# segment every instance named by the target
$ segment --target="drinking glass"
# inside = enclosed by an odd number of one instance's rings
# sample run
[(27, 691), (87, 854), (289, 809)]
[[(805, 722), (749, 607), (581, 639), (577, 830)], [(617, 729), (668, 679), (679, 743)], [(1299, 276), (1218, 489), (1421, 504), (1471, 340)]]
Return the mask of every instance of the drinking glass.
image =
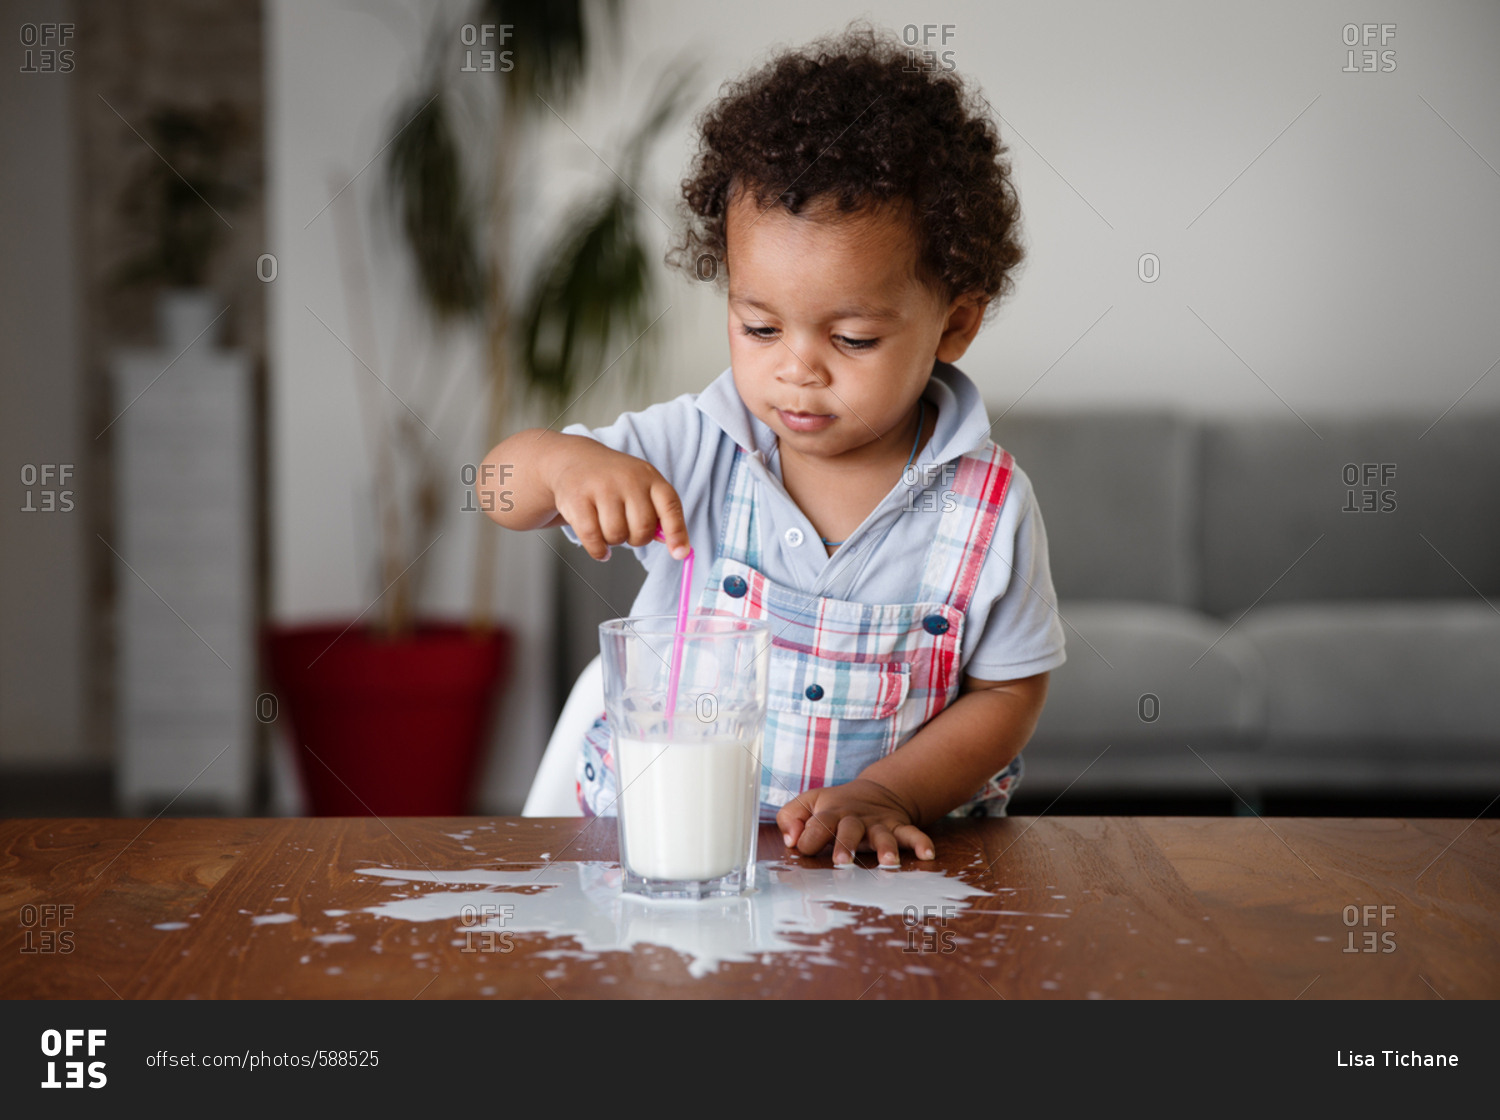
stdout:
[[(600, 625), (607, 722), (611, 731), (623, 890), (655, 898), (700, 898), (738, 894), (753, 888), (759, 808), (762, 745), (767, 699), (770, 632), (765, 622), (710, 616), (689, 617), (681, 630), (674, 616), (616, 619)], [(675, 706), (668, 710), (668, 696), (675, 694)]]

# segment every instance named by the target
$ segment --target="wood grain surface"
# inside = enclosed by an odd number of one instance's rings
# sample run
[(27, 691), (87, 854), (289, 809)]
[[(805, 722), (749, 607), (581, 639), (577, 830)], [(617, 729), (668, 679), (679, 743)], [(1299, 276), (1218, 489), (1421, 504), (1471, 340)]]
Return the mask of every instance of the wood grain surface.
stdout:
[[(415, 876), (473, 869), (536, 870), (538, 884), (504, 891), (546, 896), (546, 877), (616, 859), (614, 821), (508, 819), (0, 820), (0, 994), (7, 998), (703, 998), (1496, 998), (1500, 987), (1500, 821), (1443, 820), (1059, 817), (946, 822), (935, 830), (939, 860), (928, 865), (906, 856), (904, 867), (941, 870), (989, 893), (919, 928), (904, 914), (861, 909), (857, 922), (808, 939), (808, 948), (732, 962), (694, 978), (688, 955), (657, 945), (587, 955), (571, 937), (515, 932), (502, 951), (466, 951), (455, 920), (407, 921), (366, 912), (398, 895), (414, 898), (461, 888)], [(760, 837), (762, 860), (785, 860), (778, 836), (767, 827)], [(359, 869), (404, 869), (415, 877), (399, 885)], [(827, 855), (798, 861), (804, 868), (831, 869)]]

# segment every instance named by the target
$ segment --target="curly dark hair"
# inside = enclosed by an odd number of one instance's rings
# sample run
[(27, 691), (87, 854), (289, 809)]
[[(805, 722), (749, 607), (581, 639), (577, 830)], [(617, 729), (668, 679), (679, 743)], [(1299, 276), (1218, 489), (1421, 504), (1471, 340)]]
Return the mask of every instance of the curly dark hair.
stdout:
[(698, 117), (699, 148), (682, 190), (687, 230), (666, 256), (667, 264), (705, 279), (727, 277), (726, 212), (735, 191), (745, 191), (761, 208), (778, 204), (795, 215), (815, 201), (847, 213), (884, 204), (903, 205), (915, 223), (919, 277), (948, 299), (978, 291), (988, 300), (987, 313), (1014, 287), (1012, 274), (1025, 255), (1019, 240), (1019, 202), (989, 104), (954, 72), (928, 68), (892, 34), (857, 22), (841, 33), (777, 55), (757, 70), (721, 88), (720, 97)]

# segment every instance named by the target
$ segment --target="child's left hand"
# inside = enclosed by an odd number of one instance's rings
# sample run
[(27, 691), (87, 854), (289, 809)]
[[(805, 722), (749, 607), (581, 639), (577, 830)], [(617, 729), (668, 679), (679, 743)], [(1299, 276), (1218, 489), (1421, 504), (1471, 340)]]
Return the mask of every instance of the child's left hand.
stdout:
[(804, 791), (777, 814), (777, 824), (787, 846), (805, 855), (815, 855), (833, 842), (835, 866), (852, 863), (854, 851), (874, 851), (881, 866), (893, 868), (900, 867), (899, 847), (910, 848), (919, 859), (932, 860), (935, 854), (932, 840), (914, 824), (914, 810), (891, 790), (869, 779), (857, 778), (845, 784)]

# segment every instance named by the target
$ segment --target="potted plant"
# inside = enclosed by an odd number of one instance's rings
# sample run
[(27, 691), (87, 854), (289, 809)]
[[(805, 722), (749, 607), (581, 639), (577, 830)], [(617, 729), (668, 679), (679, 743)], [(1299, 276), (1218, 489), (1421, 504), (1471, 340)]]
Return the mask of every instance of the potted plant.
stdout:
[(229, 226), (223, 212), (234, 209), (245, 197), (245, 189), (226, 174), (226, 162), (244, 136), (243, 120), (230, 104), (221, 101), (206, 110), (167, 105), (153, 109), (145, 125), (153, 154), (141, 154), (138, 171), (127, 183), (121, 199), (121, 210), (132, 226), (149, 232), (149, 243), (120, 266), (113, 277), (117, 286), (160, 285), (157, 300), (158, 331), (163, 347), (177, 354), (215, 325), (222, 304), (206, 286), (211, 260)]
[[(583, 3), (495, 2), (480, 4), (467, 24), (507, 28), (508, 53), (484, 87), (452, 55), (460, 39), (456, 28), (440, 27), (433, 37), (421, 83), (396, 109), (385, 148), (384, 185), (425, 306), (440, 329), (479, 332), (484, 340), (489, 444), (502, 439), (517, 390), (565, 411), (576, 383), (603, 368), (605, 350), (638, 339), (648, 325), (652, 282), (641, 229), (643, 205), (634, 186), (645, 153), (682, 104), (688, 76), (670, 67), (644, 117), (625, 145), (620, 175), (561, 222), (540, 265), (524, 285), (513, 282), (508, 265), (513, 216), (511, 181), (524, 159), (526, 125), (567, 105), (590, 56)], [(301, 775), (314, 812), (321, 814), (457, 815), (469, 811), (491, 710), (511, 655), (511, 635), (494, 623), (490, 598), (497, 531), (481, 532), (471, 617), (467, 625), (417, 621), (418, 590), (439, 512), (437, 463), (423, 422), (362, 373), (376, 493), (382, 594), (371, 615), (340, 626), (272, 628), (266, 642), (269, 669), (290, 716)], [(338, 213), (352, 322), (370, 322), (357, 246), (344, 205)], [(626, 363), (637, 374), (646, 368), (649, 340)], [(370, 421), (381, 407), (394, 419), (389, 426)]]

